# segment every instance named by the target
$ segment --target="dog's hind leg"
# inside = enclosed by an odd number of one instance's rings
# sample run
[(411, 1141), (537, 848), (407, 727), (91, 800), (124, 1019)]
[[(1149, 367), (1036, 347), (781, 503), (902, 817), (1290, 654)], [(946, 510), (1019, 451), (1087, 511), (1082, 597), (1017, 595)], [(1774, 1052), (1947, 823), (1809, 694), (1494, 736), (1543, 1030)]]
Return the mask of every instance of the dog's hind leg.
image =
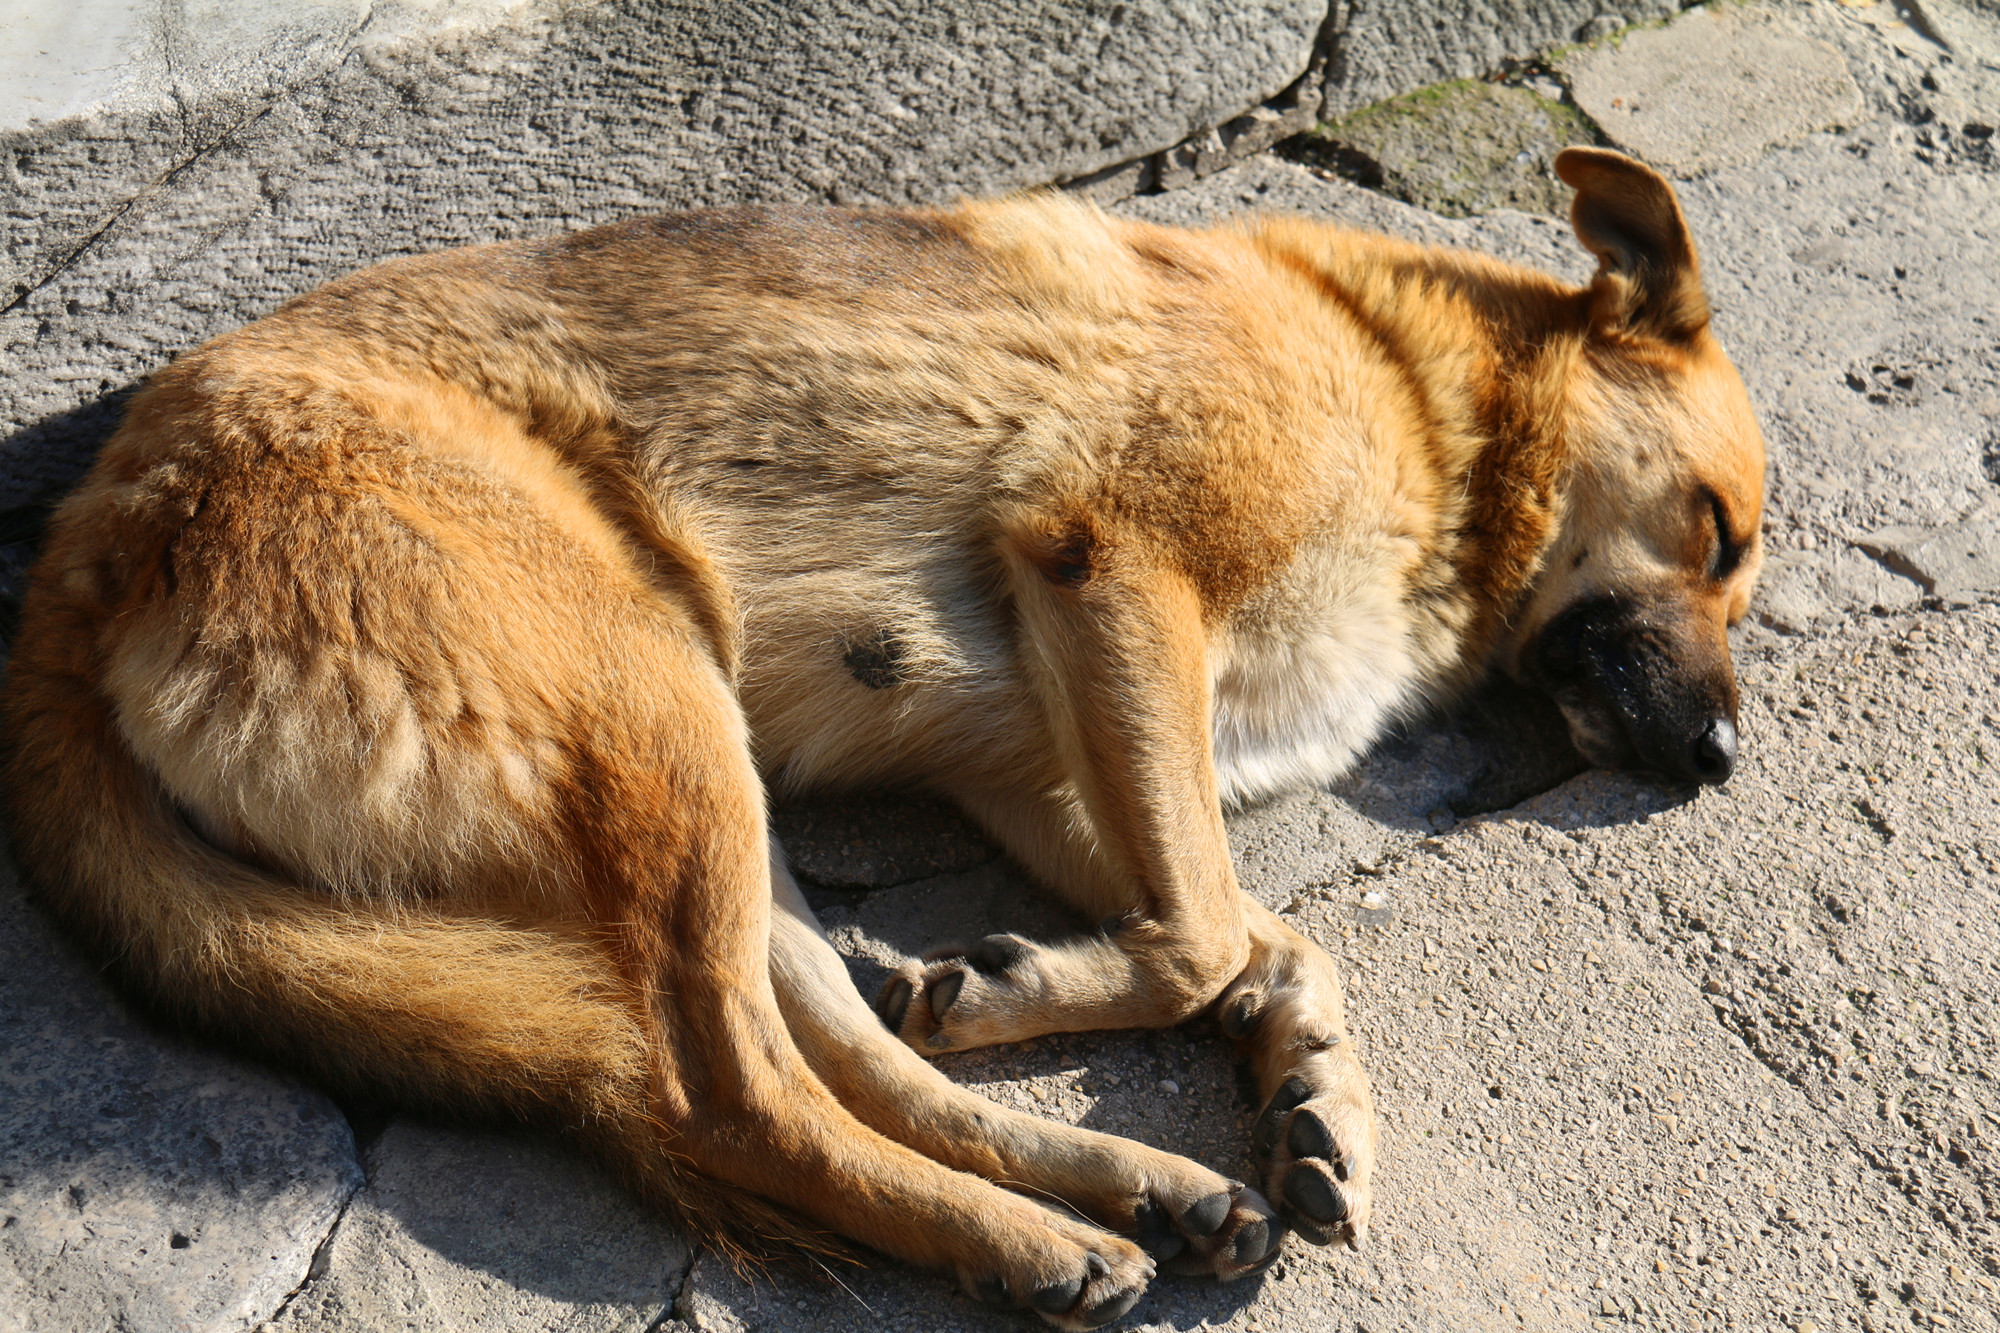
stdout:
[(540, 1116), (588, 1140), (628, 1179), (753, 1238), (834, 1232), (1032, 1309), (1063, 1328), (1088, 1328), (1129, 1310), (1155, 1266), (1135, 1244), (898, 1144), (847, 1112), (793, 1042), (770, 980), (771, 879), (762, 790), (716, 632), (667, 542), (643, 554), (602, 518), (593, 494), (502, 413), (446, 394), (436, 412), (395, 407), (442, 394), (407, 384), (314, 385), (301, 374), (274, 384), (190, 357), (155, 381), (94, 481), (64, 508), (27, 606), (30, 634), (7, 690), (8, 779), (25, 862), (54, 903), (163, 1006), (343, 1085), (452, 1109)]
[(1214, 1274), (1226, 1280), (1260, 1267), (1277, 1249), (1284, 1227), (1260, 1194), (1188, 1160), (1134, 1142), (1010, 1110), (953, 1083), (884, 1029), (857, 991), (774, 848), (772, 875), (775, 905), (771, 931), (771, 977), (788, 1027), (810, 1064), (847, 1109), (871, 1128), (946, 1165), (1067, 1205), (1099, 1224), (1133, 1237), (1172, 1272)]
[[(859, 1119), (842, 1103), (795, 1040), (773, 986), (771, 876), (760, 789), (734, 702), (717, 676), (707, 689), (680, 688), (651, 673), (635, 727), (614, 726), (602, 739), (577, 748), (597, 755), (580, 787), (574, 846), (597, 899), (593, 917), (611, 933), (628, 972), (653, 991), (662, 1062), (652, 1105), (670, 1150), (701, 1173), (728, 1182), (896, 1258), (949, 1271), (981, 1298), (1027, 1306), (1063, 1328), (1090, 1328), (1125, 1314), (1144, 1289), (1154, 1265), (1135, 1245), (898, 1143)], [(645, 739), (670, 726), (683, 746), (707, 736), (715, 743), (693, 773), (631, 760), (661, 746)], [(624, 711), (607, 703), (599, 717)]]

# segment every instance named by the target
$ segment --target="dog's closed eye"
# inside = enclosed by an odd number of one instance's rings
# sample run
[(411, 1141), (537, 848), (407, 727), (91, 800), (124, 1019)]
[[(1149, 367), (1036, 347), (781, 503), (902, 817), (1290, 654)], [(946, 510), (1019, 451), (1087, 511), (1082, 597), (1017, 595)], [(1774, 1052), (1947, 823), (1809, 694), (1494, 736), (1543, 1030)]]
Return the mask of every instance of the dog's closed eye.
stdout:
[(1726, 507), (1718, 494), (1709, 488), (1703, 488), (1702, 495), (1708, 502), (1715, 533), (1715, 551), (1710, 570), (1710, 577), (1717, 582), (1727, 579), (1740, 565), (1749, 543), (1733, 536), (1732, 527)]

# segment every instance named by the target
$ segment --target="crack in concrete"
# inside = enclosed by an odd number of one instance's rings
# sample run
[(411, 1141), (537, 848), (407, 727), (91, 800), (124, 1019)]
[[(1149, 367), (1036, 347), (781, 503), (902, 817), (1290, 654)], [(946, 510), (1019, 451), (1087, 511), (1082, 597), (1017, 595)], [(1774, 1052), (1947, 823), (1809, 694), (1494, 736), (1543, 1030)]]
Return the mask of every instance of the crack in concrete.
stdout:
[(1925, 597), (1933, 597), (1936, 591), (1936, 580), (1923, 571), (1892, 546), (1873, 542), (1866, 538), (1848, 543), (1850, 548), (1861, 553), (1889, 573), (1917, 585)]
[[(218, 133), (212, 141), (193, 150), (127, 198), (113, 204), (101, 223), (92, 229), (37, 280), (17, 286), (15, 297), (0, 309), (0, 317), (12, 312), (61, 276), (134, 209), (144, 203), (304, 89), (329, 77), (352, 57), (377, 16), (377, 8), (371, 3), (342, 39), (337, 54), (318, 69), (278, 89), (262, 105)], [(170, 28), (156, 35), (162, 64), (170, 80), (168, 89), (185, 141), (194, 142), (193, 114), (178, 72), (179, 61)]]
[(679, 1310), (681, 1298), (690, 1280), (701, 1255), (699, 1240), (685, 1234), (682, 1238), (687, 1247), (687, 1258), (679, 1267), (678, 1273), (670, 1275), (667, 1284), (667, 1296), (660, 1316), (646, 1327), (645, 1333), (659, 1333), (671, 1324), (681, 1321)]
[(226, 145), (239, 133), (267, 117), (289, 95), (289, 91), (233, 124), (209, 144), (163, 173), (131, 197), (119, 204), (73, 248), (52, 266), (44, 276), (29, 285), (18, 286), (15, 298), (0, 309), (1, 317), (25, 305), (29, 299), (52, 283), (71, 267), (126, 215)]
[(654, 1333), (671, 1322), (678, 1322), (691, 1326), (698, 1326), (691, 1312), (685, 1311), (682, 1304), (702, 1255), (697, 1243), (689, 1239), (689, 1258), (660, 1322), (646, 1332)]
[(329, 1271), (331, 1246), (354, 1200), (365, 1187), (365, 1181), (346, 1194), (322, 1238), (316, 1244), (305, 1274), (268, 1315), (254, 1321), (252, 1327), (261, 1329), (276, 1323), (302, 1294)]
[(1102, 206), (1135, 196), (1161, 193), (1243, 162), (1317, 123), (1326, 75), (1337, 53), (1341, 0), (1332, 0), (1309, 48), (1306, 69), (1279, 92), (1258, 105), (1172, 145), (1116, 162), (1054, 184), (1059, 189), (1081, 193)]

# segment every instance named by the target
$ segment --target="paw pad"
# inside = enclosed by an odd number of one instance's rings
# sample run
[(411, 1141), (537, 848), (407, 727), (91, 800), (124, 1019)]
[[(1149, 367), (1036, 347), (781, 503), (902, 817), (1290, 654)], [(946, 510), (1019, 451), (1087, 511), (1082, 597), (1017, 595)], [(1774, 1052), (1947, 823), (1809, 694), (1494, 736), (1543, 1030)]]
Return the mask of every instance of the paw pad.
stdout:
[(878, 1000), (877, 1011), (885, 1025), (892, 1033), (900, 1032), (914, 991), (912, 983), (907, 978), (897, 977), (891, 979), (884, 988)]
[(1358, 1148), (1367, 1146), (1365, 1142), (1343, 1142), (1350, 1134), (1368, 1138), (1366, 1130), (1351, 1124), (1353, 1106), (1331, 1097), (1327, 1089), (1316, 1088), (1306, 1077), (1294, 1075), (1283, 1083), (1259, 1116), (1253, 1131), (1253, 1147), (1266, 1164), (1266, 1182), (1297, 1232), (1310, 1243), (1325, 1245), (1351, 1231), (1356, 1241), (1366, 1223), (1368, 1192)]
[(955, 971), (942, 975), (927, 988), (928, 1006), (934, 1019), (941, 1022), (962, 991), (967, 976), (963, 971)]
[(968, 963), (983, 974), (996, 975), (1008, 971), (1028, 955), (1031, 946), (1019, 937), (1010, 935), (989, 935), (976, 943), (964, 954)]

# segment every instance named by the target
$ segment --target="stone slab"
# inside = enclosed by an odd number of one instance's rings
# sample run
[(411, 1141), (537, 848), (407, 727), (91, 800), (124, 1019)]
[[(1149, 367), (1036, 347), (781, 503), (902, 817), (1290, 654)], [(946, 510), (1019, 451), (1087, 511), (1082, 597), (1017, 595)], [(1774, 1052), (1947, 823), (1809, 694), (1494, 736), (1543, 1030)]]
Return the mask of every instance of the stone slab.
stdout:
[[(357, 1), (90, 0), (75, 6), (40, 6), (5, 30), (0, 127), (0, 456), (0, 510), (54, 496), (77, 477), (115, 418), (116, 395), (169, 357), (342, 273), (391, 255), (579, 227), (661, 209), (750, 202), (941, 203), (1082, 176), (1184, 142), (1281, 92), (1305, 71), (1327, 11), (1324, 0), (941, 6), (914, 0), (695, 0), (362, 5)], [(77, 59), (48, 62), (76, 35)]]
[(367, 1151), (368, 1184), (350, 1203), (314, 1266), (312, 1278), (277, 1317), (261, 1327), (268, 1333), (423, 1333), (441, 1329), (532, 1329), (555, 1333), (645, 1333), (664, 1317), (689, 1267), (689, 1250), (680, 1239), (587, 1163), (548, 1141), (457, 1131), (396, 1120)]
[(1576, 42), (1593, 40), (1632, 24), (1669, 17), (1681, 7), (1677, 0), (1456, 0), (1444, 4), (1426, 0), (1354, 0), (1335, 6), (1336, 41), (1325, 84), (1323, 117), (1329, 119), (1424, 86), (1498, 72), (1508, 61)]
[(1357, 110), (1287, 145), (1286, 155), (1297, 161), (1329, 167), (1348, 178), (1435, 213), (1458, 218), (1502, 207), (1565, 215), (1570, 191), (1553, 176), (1552, 159), (1565, 146), (1598, 143), (1598, 135), (1573, 107), (1521, 87), (1465, 79)]
[(94, 1333), (113, 1328), (134, 1333), (214, 1333), (245, 1329), (274, 1311), (305, 1276), (313, 1254), (361, 1179), (347, 1122), (327, 1098), (271, 1073), (156, 1032), (133, 1019), (24, 897), (12, 865), (0, 861), (0, 1329), (12, 1333)]
[(1906, 610), (1918, 603), (1924, 592), (1919, 583), (1892, 570), (1857, 546), (1788, 551), (1768, 558), (1759, 579), (1751, 614), (1758, 624), (1784, 634), (1805, 634), (1822, 618), (1863, 609)]
[(1600, 44), (1565, 56), (1557, 63), (1578, 106), (1596, 122), (1613, 144), (1676, 177), (1689, 178), (1721, 167), (1746, 165), (1772, 146), (1795, 141), (1814, 131), (1853, 124), (1862, 112), (1861, 96), (1838, 49), (1800, 34), (1765, 12), (1713, 5), (1699, 8), (1661, 27), (1632, 29), (1617, 43)]
[(1987, 596), (2000, 596), (2000, 502), (1955, 523), (1930, 527), (1899, 527), (1883, 529), (1862, 540), (1862, 546), (1892, 569), (1919, 583), (1927, 594), (1952, 602)]

